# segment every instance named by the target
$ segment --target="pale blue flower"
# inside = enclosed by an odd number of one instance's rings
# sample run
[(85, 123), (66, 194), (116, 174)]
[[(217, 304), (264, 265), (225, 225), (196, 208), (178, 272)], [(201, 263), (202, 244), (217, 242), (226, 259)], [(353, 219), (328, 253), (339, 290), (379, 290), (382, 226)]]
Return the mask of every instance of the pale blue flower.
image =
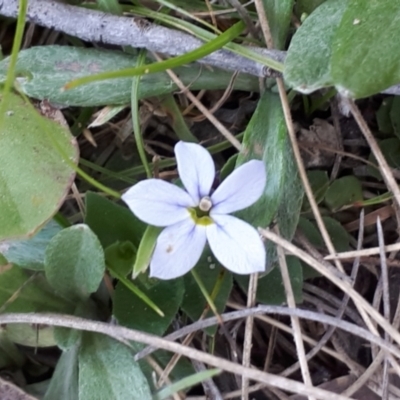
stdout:
[(215, 168), (211, 155), (202, 146), (193, 143), (177, 142), (175, 150), (179, 175), (186, 190), (159, 179), (147, 179), (136, 184), (121, 197), (137, 217), (148, 224), (165, 228), (159, 235), (150, 264), (150, 276), (162, 279), (172, 279), (183, 275), (195, 266), (199, 259), (207, 242), (216, 258), (225, 267), (236, 274), (248, 274), (265, 270), (265, 249), (257, 230), (247, 223), (228, 214), (246, 208), (258, 200), (262, 193), (266, 182), (266, 175), (263, 163), (257, 160), (249, 161), (233, 171), (213, 193), (212, 186), (215, 176)]

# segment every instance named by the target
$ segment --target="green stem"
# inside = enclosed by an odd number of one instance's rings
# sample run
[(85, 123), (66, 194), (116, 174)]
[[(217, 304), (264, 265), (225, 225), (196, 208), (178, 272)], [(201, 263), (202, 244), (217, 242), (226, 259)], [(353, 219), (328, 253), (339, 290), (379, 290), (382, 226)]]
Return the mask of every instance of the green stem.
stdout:
[[(131, 110), (133, 126), (133, 130), (137, 148), (142, 164), (146, 172), (147, 178), (151, 178), (152, 174), (147, 158), (144, 148), (143, 138), (141, 132), (139, 112), (139, 88), (141, 76), (135, 76), (132, 80), (131, 103)], [(142, 49), (139, 53), (137, 60), (137, 66), (140, 67), (145, 63), (146, 55), (146, 51)]]
[(64, 87), (64, 89), (71, 89), (81, 85), (96, 81), (141, 75), (151, 73), (160, 72), (180, 66), (188, 64), (206, 56), (220, 49), (238, 36), (239, 36), (245, 27), (244, 23), (241, 21), (234, 25), (222, 34), (213, 39), (196, 49), (183, 55), (171, 58), (167, 60), (150, 64), (140, 66), (135, 68), (131, 68), (88, 76), (76, 79), (67, 83)]
[(0, 109), (0, 117), (2, 117), (8, 104), (7, 97), (13, 85), (14, 80), (15, 76), (15, 70), (18, 57), (19, 50), (22, 42), (25, 24), (25, 20), (27, 7), (27, 0), (20, 0), (19, 5), (19, 10), (16, 29), (14, 37), (13, 46), (7, 73), (7, 77), (4, 86), (2, 94), (2, 99)]
[(208, 304), (210, 308), (213, 312), (216, 317), (220, 320), (220, 324), (222, 321), (214, 302), (212, 298), (207, 291), (200, 277), (194, 269), (191, 270), (192, 275), (200, 289)]
[(120, 274), (114, 269), (109, 264), (108, 268), (112, 276), (117, 279), (123, 284), (137, 296), (150, 307), (159, 315), (162, 317), (166, 316), (165, 315), (159, 307), (144, 293), (137, 287), (128, 279), (124, 276)]

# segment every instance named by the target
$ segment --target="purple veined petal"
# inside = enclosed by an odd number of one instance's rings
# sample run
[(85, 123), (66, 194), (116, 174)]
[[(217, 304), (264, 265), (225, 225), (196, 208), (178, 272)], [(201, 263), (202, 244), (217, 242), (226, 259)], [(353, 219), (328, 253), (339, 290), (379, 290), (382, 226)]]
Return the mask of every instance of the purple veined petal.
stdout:
[(136, 184), (123, 194), (121, 198), (128, 206), (133, 213), (141, 220), (152, 225), (162, 227), (174, 224), (190, 217), (189, 211), (186, 208), (197, 206), (189, 194), (182, 189), (172, 184), (159, 179), (147, 179)]
[(215, 168), (213, 160), (209, 152), (200, 145), (193, 143), (189, 143), (181, 141), (176, 144), (174, 149), (177, 161), (179, 175), (187, 191), (198, 205), (201, 198), (209, 195), (215, 176)]
[(266, 255), (264, 244), (255, 228), (243, 221), (235, 217), (227, 215), (218, 215), (213, 218), (215, 223), (211, 225), (207, 226), (206, 230), (208, 242), (213, 253), (217, 259), (224, 267), (233, 272), (239, 274), (248, 274), (265, 271)]
[(150, 265), (150, 276), (165, 280), (176, 278), (185, 274), (194, 267), (200, 258), (206, 243), (206, 228), (200, 225), (196, 225), (193, 220), (189, 219), (170, 226), (164, 229), (159, 236), (156, 245)]
[(211, 210), (211, 215), (218, 214), (226, 214), (241, 210), (248, 207), (257, 201), (262, 194), (266, 183), (266, 173), (264, 163), (258, 160), (251, 160), (233, 171), (221, 184), (211, 196), (213, 207)]

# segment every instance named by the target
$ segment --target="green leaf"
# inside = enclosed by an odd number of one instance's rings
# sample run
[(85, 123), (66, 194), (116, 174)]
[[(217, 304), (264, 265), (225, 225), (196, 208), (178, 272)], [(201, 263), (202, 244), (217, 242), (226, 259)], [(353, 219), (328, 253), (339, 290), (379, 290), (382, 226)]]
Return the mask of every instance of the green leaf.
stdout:
[(0, 268), (0, 304), (1, 312), (15, 313), (42, 312), (52, 312), (69, 313), (73, 307), (72, 302), (67, 301), (56, 295), (54, 291), (40, 272), (33, 275), (15, 266), (9, 264)]
[(280, 101), (279, 96), (268, 91), (266, 91), (259, 100), (257, 107), (246, 129), (243, 140), (244, 151), (238, 155), (236, 166), (237, 167), (252, 159), (260, 159), (264, 161), (267, 175), (267, 180), (263, 195), (256, 203), (244, 210), (237, 213), (238, 217), (248, 222), (256, 227), (260, 226), (264, 227), (269, 225), (275, 216), (281, 199), (282, 188), (285, 184), (285, 170), (287, 162), (286, 158), (287, 132)]
[[(267, 175), (267, 182), (262, 196), (256, 203), (244, 210), (236, 213), (238, 217), (257, 227), (267, 227), (276, 216), (283, 236), (290, 240), (294, 233), (300, 213), (303, 195), (302, 188), (288, 136), (282, 108), (279, 96), (267, 91), (260, 98), (257, 108), (248, 125), (243, 139), (244, 151), (238, 155), (237, 167), (250, 159), (262, 159), (265, 164)], [(274, 260), (274, 247), (267, 244), (267, 267), (272, 265)]]
[(335, 211), (340, 209), (345, 206), (349, 206), (358, 201), (362, 201), (363, 199), (362, 187), (361, 182), (354, 176), (350, 175), (335, 180), (330, 186), (326, 192), (325, 198), (325, 202), (331, 210)]
[(298, 18), (301, 18), (302, 15), (305, 14), (309, 15), (310, 14), (319, 6), (326, 0), (296, 0), (295, 12)]
[(45, 251), (50, 240), (62, 229), (60, 225), (52, 219), (33, 237), (28, 239), (16, 240), (12, 240), (0, 242), (0, 252), (6, 257), (9, 262), (16, 264), (20, 267), (35, 270), (44, 270), (44, 261)]
[[(146, 293), (139, 288), (137, 284), (135, 284), (129, 279), (125, 276), (120, 274), (117, 270), (113, 269), (114, 265), (108, 265), (108, 269), (112, 277), (119, 280), (119, 283), (124, 285), (131, 292), (135, 295), (143, 302), (146, 304), (160, 316), (165, 317), (163, 312), (158, 305), (153, 302)], [(146, 279), (145, 277), (141, 280)]]
[(24, 355), (19, 349), (8, 337), (6, 332), (4, 328), (0, 328), (0, 368), (2, 369), (16, 367), (22, 368), (26, 360)]
[(220, 171), (220, 178), (221, 182), (225, 179), (234, 171), (238, 157), (239, 154), (235, 154), (230, 157), (229, 158), (222, 167)]
[[(73, 308), (73, 304), (57, 296), (44, 278), (42, 273), (30, 274), (16, 266), (8, 265), (0, 267), (0, 312), (18, 313), (41, 312), (47, 312), (70, 313)], [(54, 346), (55, 342), (53, 334), (53, 328), (49, 326), (40, 326), (25, 324), (9, 324), (3, 329), (11, 341), (27, 346), (40, 347)]]
[(52, 140), (57, 141), (69, 158), (75, 162), (77, 158), (77, 151), (76, 142), (65, 127), (58, 124), (39, 115), (35, 109), (15, 94), (10, 93), (6, 107), (7, 112), (3, 115), (0, 122), (1, 132), (0, 158), (2, 163), (0, 175), (0, 241), (18, 237), (30, 237), (53, 216), (61, 205), (74, 178), (74, 172), (67, 164), (52, 144)]
[(334, 85), (331, 73), (331, 66), (332, 44), (338, 26), (347, 7), (348, 0), (328, 0), (316, 9), (305, 21), (296, 32), (291, 41), (285, 61), (284, 77), (286, 82), (295, 89), (303, 93), (310, 93), (321, 88)]
[(348, 233), (340, 223), (336, 220), (330, 217), (323, 217), (323, 219), (336, 251), (341, 252), (350, 251), (350, 237)]
[[(279, 266), (275, 266), (270, 272), (258, 279), (258, 283), (256, 297), (257, 302), (268, 305), (280, 305), (286, 302), (286, 297)], [(302, 267), (300, 262), (295, 256), (287, 256), (286, 259), (291, 283), (295, 298), (296, 303), (302, 303), (303, 274)], [(247, 292), (249, 280), (249, 276), (235, 275), (235, 279), (239, 284), (243, 291)]]
[[(114, 50), (110, 51), (91, 48), (64, 46), (49, 45), (30, 48), (19, 52), (16, 69), (17, 81), (20, 90), (28, 96), (42, 100), (46, 99), (51, 102), (65, 105), (86, 107), (107, 105), (126, 104), (130, 102), (131, 92), (131, 78), (123, 78), (91, 83), (71, 90), (64, 91), (60, 90), (67, 82), (83, 76), (132, 67), (137, 62), (137, 57)], [(190, 86), (192, 90), (211, 89), (224, 89), (228, 86), (231, 79), (232, 73), (214, 68), (210, 70), (199, 65), (191, 65), (174, 69), (184, 84)], [(139, 91), (140, 99), (171, 93), (178, 89), (166, 72), (151, 74), (142, 75)], [(233, 85), (233, 89), (258, 91), (258, 78), (243, 74), (239, 74)], [(8, 69), (9, 57), (0, 62), (0, 82), (4, 81)]]
[[(54, 337), (57, 343), (57, 346), (64, 351), (66, 351), (74, 346), (80, 345), (81, 337), (81, 331), (76, 329), (61, 327), (54, 327)], [(78, 302), (72, 314), (75, 316), (89, 320), (99, 320), (103, 318), (99, 305), (94, 302), (91, 298), (86, 299), (86, 300)]]
[(138, 365), (134, 360), (133, 355), (126, 346), (106, 336), (90, 332), (84, 332), (82, 343), (79, 353), (79, 399), (92, 400), (106, 399), (121, 400), (151, 400), (152, 396), (147, 381)]
[(188, 142), (198, 143), (198, 139), (193, 135), (182, 113), (181, 109), (178, 105), (176, 100), (173, 94), (167, 94), (159, 98), (160, 104), (165, 111), (168, 115), (170, 119), (171, 128), (173, 129), (176, 135), (179, 139), (183, 141)]
[(137, 254), (133, 268), (132, 278), (134, 279), (141, 273), (145, 271), (148, 267), (150, 263), (153, 252), (155, 248), (158, 237), (162, 230), (162, 228), (157, 227), (149, 225), (146, 229), (143, 235), (138, 249)]
[(85, 300), (89, 297), (91, 293), (95, 292), (98, 288), (105, 272), (105, 265), (104, 252), (98, 239), (88, 226), (83, 224), (79, 224), (63, 230), (52, 239), (46, 251), (45, 264), (45, 270), (46, 276), (49, 282), (60, 294), (66, 298)]
[(141, 275), (135, 282), (139, 289), (151, 299), (155, 304), (159, 306), (164, 314), (164, 318), (160, 316), (144, 302), (129, 290), (126, 286), (119, 282), (116, 287), (113, 298), (113, 314), (120, 324), (133, 329), (136, 329), (158, 335), (163, 335), (175, 316), (181, 304), (184, 290), (182, 279), (178, 279), (166, 281), (160, 281)]
[(352, 0), (348, 4), (335, 34), (332, 49), (331, 69), (334, 82), (337, 89), (349, 97), (357, 98), (368, 97), (400, 82), (400, 42), (398, 38), (400, 34), (400, 10), (398, 2), (385, 0)]
[[(196, 266), (195, 269), (210, 296), (216, 289), (216, 294), (213, 300), (218, 312), (222, 313), (226, 306), (232, 287), (233, 282), (232, 278), (232, 274), (221, 266), (211, 253), (209, 249), (206, 249)], [(183, 311), (194, 321), (198, 320), (207, 306), (207, 302), (191, 273), (184, 275), (185, 292), (182, 304)], [(210, 335), (214, 335), (217, 329), (216, 325), (205, 330)], [(214, 316), (213, 312), (209, 309), (205, 318)]]
[(115, 271), (120, 275), (126, 276), (132, 269), (132, 266), (135, 259), (136, 253), (136, 249), (130, 241), (126, 241), (121, 243), (117, 242), (113, 244), (106, 248), (105, 253), (105, 258), (107, 266), (111, 265), (113, 271)]
[(105, 248), (117, 242), (131, 241), (136, 249), (145, 230), (146, 225), (134, 216), (132, 212), (125, 207), (120, 206), (101, 196), (92, 192), (87, 192), (85, 197), (86, 201), (86, 213), (85, 222), (98, 237), (103, 247)]
[(289, 29), (291, 18), (293, 8), (294, 0), (281, 0), (277, 1), (273, 0), (263, 0), (265, 10), (267, 15), (271, 33), (275, 49), (284, 49)]
[(51, 379), (49, 387), (43, 400), (75, 400), (79, 399), (78, 388), (79, 381), (78, 374), (79, 373), (78, 366), (78, 354), (79, 346), (74, 346), (65, 351), (64, 351), (58, 361), (53, 375)]

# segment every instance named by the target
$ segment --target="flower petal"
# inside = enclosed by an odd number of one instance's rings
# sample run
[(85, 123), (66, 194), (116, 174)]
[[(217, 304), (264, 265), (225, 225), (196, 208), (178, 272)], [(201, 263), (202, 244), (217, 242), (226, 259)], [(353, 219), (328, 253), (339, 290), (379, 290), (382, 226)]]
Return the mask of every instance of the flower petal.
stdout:
[(159, 236), (157, 241), (156, 246), (150, 265), (150, 276), (166, 280), (175, 278), (183, 275), (195, 266), (200, 258), (206, 243), (206, 231), (205, 226), (197, 225), (191, 220), (185, 220), (164, 229)]
[(211, 197), (213, 207), (211, 210), (211, 215), (218, 214), (226, 214), (246, 208), (259, 199), (263, 192), (266, 181), (266, 175), (264, 163), (258, 160), (251, 160), (233, 171), (221, 184), (216, 190)]
[(215, 168), (213, 160), (209, 152), (200, 145), (193, 143), (189, 143), (181, 141), (176, 144), (174, 149), (177, 161), (179, 175), (187, 191), (198, 205), (201, 198), (209, 195), (215, 176)]
[(159, 179), (148, 179), (140, 182), (131, 187), (127, 192), (122, 195), (122, 199), (136, 216), (143, 221), (154, 226), (169, 226), (190, 217), (187, 207), (192, 207), (196, 206), (191, 197), (182, 189), (172, 184)]
[(220, 263), (226, 268), (231, 271), (238, 274), (250, 274), (256, 272), (260, 272), (265, 270), (266, 254), (264, 245), (258, 233), (252, 226), (241, 220), (235, 217), (227, 215), (218, 215), (213, 218), (215, 223), (206, 227), (207, 237), (211, 250)]

